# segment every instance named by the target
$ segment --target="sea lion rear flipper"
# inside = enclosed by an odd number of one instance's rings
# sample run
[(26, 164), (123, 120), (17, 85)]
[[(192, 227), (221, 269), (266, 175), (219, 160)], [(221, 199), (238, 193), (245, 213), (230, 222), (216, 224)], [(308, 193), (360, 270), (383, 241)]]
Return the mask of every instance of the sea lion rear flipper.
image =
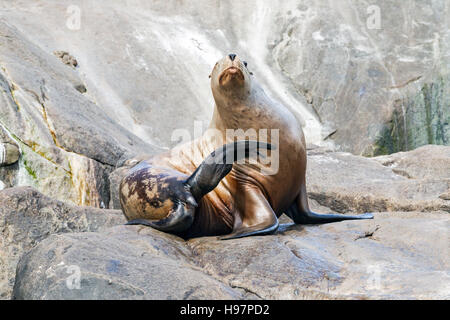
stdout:
[(296, 198), (293, 203), (290, 207), (285, 213), (297, 224), (320, 224), (336, 222), (347, 220), (373, 219), (373, 214), (367, 213), (356, 215), (332, 214), (319, 214), (311, 211), (309, 208), (305, 182), (302, 183), (300, 194)]
[(226, 175), (232, 170), (233, 162), (259, 155), (261, 155), (258, 150), (263, 149), (271, 150), (276, 148), (270, 144), (262, 142), (245, 140), (242, 140), (224, 145), (214, 151), (207, 157), (187, 180), (186, 184), (190, 186), (190, 191), (197, 201), (201, 199), (206, 194), (213, 190)]
[[(304, 213), (299, 213), (299, 211), (294, 209), (295, 210), (289, 210), (288, 216), (291, 217), (296, 224), (322, 224), (329, 223), (338, 222), (346, 220), (354, 220), (373, 219), (373, 214), (369, 213), (365, 213), (356, 215), (334, 214), (319, 214), (311, 211), (306, 214)], [(296, 212), (293, 214), (291, 213)]]

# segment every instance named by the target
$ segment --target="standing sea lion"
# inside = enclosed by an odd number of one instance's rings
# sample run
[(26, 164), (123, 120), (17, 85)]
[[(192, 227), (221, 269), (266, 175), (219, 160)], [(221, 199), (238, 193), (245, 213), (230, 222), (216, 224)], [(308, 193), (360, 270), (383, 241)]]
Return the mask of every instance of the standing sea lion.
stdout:
[[(370, 213), (353, 216), (336, 214), (316, 214), (309, 209), (305, 183), (306, 163), (306, 145), (301, 126), (295, 117), (285, 106), (269, 98), (253, 78), (247, 67), (247, 63), (234, 54), (229, 54), (216, 63), (210, 76), (215, 105), (214, 113), (209, 128), (215, 134), (205, 134), (200, 138), (139, 163), (123, 179), (120, 186), (120, 203), (129, 224), (143, 224), (187, 238), (200, 236), (225, 235), (222, 239), (228, 239), (272, 233), (278, 229), (278, 218), (283, 212), (299, 224), (313, 224), (355, 219), (367, 219), (374, 218)], [(278, 168), (273, 174), (263, 174), (268, 165), (260, 161), (251, 163), (232, 163), (244, 159), (252, 159), (268, 151), (279, 155)], [(243, 132), (270, 131), (264, 141), (237, 141), (228, 135), (229, 128)]]

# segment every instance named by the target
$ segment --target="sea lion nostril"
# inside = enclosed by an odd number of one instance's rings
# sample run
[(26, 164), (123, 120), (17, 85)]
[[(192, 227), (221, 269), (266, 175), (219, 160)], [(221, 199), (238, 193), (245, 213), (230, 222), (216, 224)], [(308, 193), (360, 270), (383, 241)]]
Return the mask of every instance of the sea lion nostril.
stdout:
[(231, 60), (231, 61), (235, 61), (234, 60), (236, 56), (236, 54), (230, 54), (228, 55)]

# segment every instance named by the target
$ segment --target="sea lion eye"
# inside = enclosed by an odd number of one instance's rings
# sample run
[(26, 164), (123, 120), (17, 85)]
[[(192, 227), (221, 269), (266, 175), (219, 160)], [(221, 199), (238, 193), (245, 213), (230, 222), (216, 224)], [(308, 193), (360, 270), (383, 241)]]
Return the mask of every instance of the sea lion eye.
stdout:
[(247, 67), (247, 62), (245, 61), (243, 61), (244, 66)]
[(153, 201), (150, 201), (150, 205), (155, 208), (161, 207), (160, 206), (159, 201), (155, 200), (151, 200)]

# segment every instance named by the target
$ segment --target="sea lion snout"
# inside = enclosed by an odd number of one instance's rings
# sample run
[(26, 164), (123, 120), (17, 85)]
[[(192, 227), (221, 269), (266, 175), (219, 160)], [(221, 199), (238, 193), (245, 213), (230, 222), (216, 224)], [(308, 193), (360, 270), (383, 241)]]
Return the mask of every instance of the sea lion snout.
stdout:
[(245, 82), (245, 78), (243, 73), (241, 69), (237, 67), (233, 66), (231, 66), (223, 71), (220, 75), (219, 78), (219, 82), (220, 86), (224, 87), (243, 86)]
[(251, 73), (247, 68), (247, 62), (240, 59), (239, 55), (232, 53), (226, 55), (216, 63), (210, 75), (211, 80), (211, 84), (213, 91), (213, 95), (219, 91), (227, 96), (231, 93), (236, 96), (238, 95), (242, 96), (249, 92), (250, 84), (250, 78)]
[(222, 87), (227, 89), (230, 88), (242, 87), (245, 83), (245, 76), (243, 70), (243, 64), (237, 56), (236, 54), (230, 54), (225, 57), (222, 67), (222, 71), (219, 75), (219, 85)]

